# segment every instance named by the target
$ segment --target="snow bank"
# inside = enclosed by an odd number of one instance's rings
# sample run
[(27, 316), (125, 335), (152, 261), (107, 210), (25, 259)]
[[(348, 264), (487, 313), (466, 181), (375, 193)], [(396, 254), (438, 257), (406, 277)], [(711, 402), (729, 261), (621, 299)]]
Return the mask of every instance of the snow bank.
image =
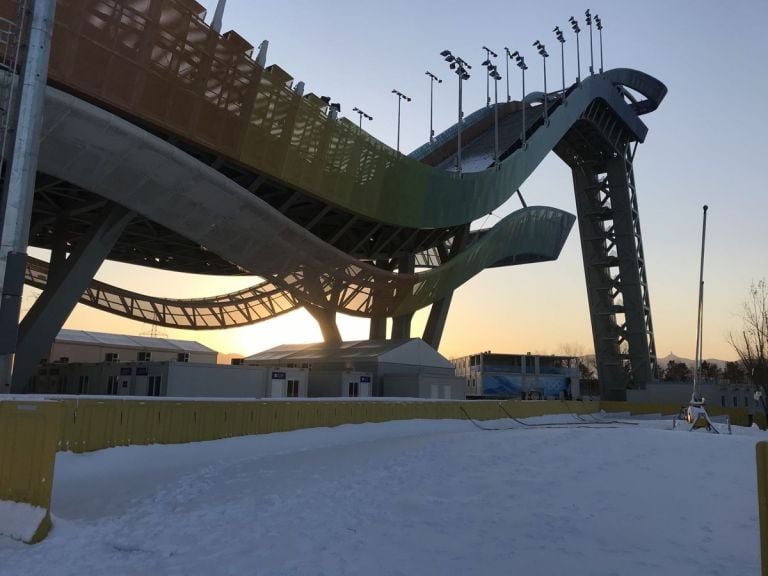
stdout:
[(47, 511), (43, 508), (24, 503), (2, 500), (0, 500), (0, 535), (7, 536), (11, 538), (25, 542), (30, 542), (34, 536), (46, 516)]
[[(672, 430), (670, 421), (601, 422), (565, 416), (525, 420), (541, 427), (526, 427), (509, 420), (482, 423), (499, 431), (482, 431), (466, 420), (421, 420), (343, 426), (189, 444), (116, 448), (87, 454), (59, 453), (53, 493), (54, 529), (45, 541), (33, 547), (0, 538), (0, 576), (109, 574), (122, 576), (240, 574), (309, 576), (326, 575), (468, 575), (535, 574), (539, 576), (609, 576), (760, 574), (754, 444), (766, 436), (758, 430), (734, 427), (734, 436)], [(576, 426), (545, 426), (570, 421)]]

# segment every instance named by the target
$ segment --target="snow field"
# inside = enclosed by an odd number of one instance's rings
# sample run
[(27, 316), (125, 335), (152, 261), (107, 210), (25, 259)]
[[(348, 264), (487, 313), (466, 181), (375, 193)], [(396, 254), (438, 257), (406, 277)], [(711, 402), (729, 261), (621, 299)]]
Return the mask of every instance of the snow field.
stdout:
[[(756, 430), (734, 427), (734, 436), (668, 430), (670, 421), (641, 421), (637, 426), (525, 428), (507, 419), (483, 424), (511, 430), (481, 431), (466, 421), (418, 420), (315, 429), (181, 445), (132, 446), (85, 454), (60, 453), (57, 458), (53, 503), (54, 529), (43, 543), (31, 547), (9, 539), (0, 539), (0, 575), (164, 574), (375, 575), (437, 574), (638, 575), (759, 574), (759, 538), (754, 445), (766, 435)], [(575, 421), (572, 416), (532, 418), (525, 422)]]

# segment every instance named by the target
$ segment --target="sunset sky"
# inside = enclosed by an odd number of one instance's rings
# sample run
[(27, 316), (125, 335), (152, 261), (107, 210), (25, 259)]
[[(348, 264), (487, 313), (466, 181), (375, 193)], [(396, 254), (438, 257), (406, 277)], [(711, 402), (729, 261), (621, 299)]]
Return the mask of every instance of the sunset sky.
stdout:
[[(256, 46), (264, 39), (269, 39), (268, 64), (277, 64), (306, 84), (306, 91), (329, 96), (342, 105), (342, 114), (357, 122), (356, 105), (374, 118), (363, 127), (393, 148), (396, 140), (397, 100), (391, 89), (397, 89), (414, 99), (402, 107), (401, 149), (407, 153), (429, 139), (429, 70), (444, 80), (435, 92), (435, 128), (438, 133), (456, 120), (457, 80), (438, 53), (447, 48), (473, 65), (472, 78), (464, 85), (465, 114), (485, 105), (484, 44), (498, 53), (499, 72), (505, 77), (504, 46), (523, 52), (529, 66), (525, 87), (530, 91), (543, 89), (542, 61), (531, 44), (539, 38), (551, 54), (547, 64), (549, 89), (560, 87), (560, 49), (551, 29), (558, 24), (566, 33), (566, 82), (576, 78), (576, 42), (567, 20), (572, 15), (580, 19), (582, 76), (589, 65), (589, 33), (583, 19), (586, 7), (602, 17), (605, 68), (630, 67), (649, 73), (666, 84), (670, 93), (657, 111), (642, 118), (650, 129), (646, 142), (639, 147), (634, 165), (658, 355), (694, 356), (702, 204), (709, 204), (705, 274), (704, 357), (735, 358), (726, 336), (740, 327), (739, 312), (751, 282), (768, 277), (768, 185), (763, 171), (768, 160), (768, 68), (764, 30), (768, 15), (768, 2), (757, 0), (614, 1), (584, 4), (561, 0), (546, 2), (369, 0), (263, 2), (228, 0), (223, 30), (234, 29)], [(485, 271), (456, 291), (440, 351), (450, 357), (482, 351), (558, 353), (567, 348), (592, 353), (592, 342), (578, 232), (574, 227), (558, 262)], [(197, 340), (221, 352), (248, 354), (282, 343), (319, 341), (321, 331), (303, 310), (259, 325), (217, 332), (159, 331), (169, 337)], [(203, 297), (257, 283), (258, 279), (215, 279), (157, 272), (107, 263), (96, 277), (104, 281), (149, 294), (174, 297)], [(528, 204), (551, 205), (575, 213), (571, 174), (563, 162), (551, 154), (521, 189)], [(78, 306), (65, 327), (136, 334), (149, 333), (150, 327)], [(368, 320), (339, 318), (345, 340), (367, 338)], [(521, 205), (515, 198), (478, 223), (487, 226)], [(510, 65), (510, 84), (513, 100), (520, 97), (520, 71)], [(412, 335), (420, 336), (427, 313), (418, 313)], [(216, 0), (204, 0), (210, 22)], [(500, 100), (506, 99), (506, 78), (499, 83)], [(23, 303), (27, 309), (35, 297), (30, 289)], [(595, 30), (594, 55), (599, 67), (598, 37)]]

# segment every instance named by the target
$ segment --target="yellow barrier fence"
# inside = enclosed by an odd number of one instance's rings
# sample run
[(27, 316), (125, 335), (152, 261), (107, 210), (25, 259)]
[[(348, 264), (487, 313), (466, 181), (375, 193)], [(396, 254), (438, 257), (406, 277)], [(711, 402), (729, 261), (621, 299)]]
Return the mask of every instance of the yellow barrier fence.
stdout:
[(38, 542), (46, 536), (51, 526), (50, 507), (55, 458), (62, 427), (62, 412), (60, 403), (41, 401), (12, 401), (0, 401), (0, 534), (31, 543)]
[(761, 563), (761, 572), (762, 576), (768, 576), (768, 442), (763, 441), (756, 444), (757, 478), (759, 519), (760, 531)]
[(99, 398), (56, 398), (63, 408), (58, 445), (60, 451), (87, 452), (115, 446), (183, 443), (317, 427), (331, 427), (347, 424), (413, 419), (465, 419), (467, 414), (473, 419), (484, 420), (514, 417), (521, 418), (561, 413), (587, 414), (599, 409), (599, 403), (550, 401), (534, 402), (504, 401), (459, 401), (451, 402), (401, 401), (293, 400), (285, 401), (241, 400), (237, 401)]
[[(562, 414), (584, 415), (600, 411), (639, 414), (659, 413), (665, 415), (677, 414), (681, 406), (670, 404), (646, 404), (618, 402), (542, 401), (457, 401), (315, 400), (253, 400), (159, 399), (72, 396), (41, 400), (0, 402), (0, 501), (21, 502), (43, 510), (44, 518), (28, 542), (44, 538), (50, 525), (49, 512), (55, 451), (88, 452), (116, 446), (183, 443), (318, 427), (333, 427), (345, 424), (415, 419), (463, 419), (488, 420)], [(747, 425), (749, 416), (745, 409), (724, 409), (712, 407), (710, 414), (728, 414), (734, 424)], [(761, 526), (766, 523), (761, 506)], [(764, 426), (764, 418), (756, 417), (757, 422)], [(760, 482), (768, 476), (763, 471)]]

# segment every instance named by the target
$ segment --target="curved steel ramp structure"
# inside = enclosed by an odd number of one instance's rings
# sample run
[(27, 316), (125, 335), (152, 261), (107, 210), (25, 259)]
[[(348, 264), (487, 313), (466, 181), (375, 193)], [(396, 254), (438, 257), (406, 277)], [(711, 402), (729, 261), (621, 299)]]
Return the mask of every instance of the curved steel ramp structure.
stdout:
[[(252, 58), (252, 46), (232, 31), (221, 36), (204, 24), (202, 9), (195, 2), (149, 0), (140, 4), (107, 0), (58, 0), (52, 49), (36, 198), (30, 244), (53, 250), (50, 280), (37, 308), (48, 311), (73, 305), (83, 295), (102, 258), (188, 272), (260, 275), (268, 282), (247, 296), (272, 315), (299, 303), (314, 313), (328, 337), (336, 310), (372, 318), (378, 331), (384, 318), (395, 317), (394, 331), (408, 331), (411, 312), (433, 303), (426, 339), (437, 345), (454, 288), (486, 267), (557, 258), (574, 218), (554, 208), (536, 207), (513, 213), (475, 241), (469, 242), (469, 223), (497, 208), (511, 196), (551, 150), (556, 152), (573, 170), (587, 285), (599, 373), (606, 398), (620, 398), (628, 385), (641, 386), (654, 377), (655, 352), (632, 163), (636, 144), (644, 140), (647, 129), (638, 116), (656, 109), (667, 88), (642, 72), (621, 69), (590, 77), (562, 93), (549, 94), (549, 115), (527, 102), (501, 105), (502, 153), (498, 164), (488, 159), (492, 121), (484, 110), (470, 116), (465, 127), (467, 171), (453, 172), (455, 148), (450, 130), (408, 157), (399, 154), (346, 120), (328, 117), (324, 100), (295, 92), (290, 75), (276, 66), (262, 68)], [(31, 343), (40, 315), (34, 308), (22, 326), (22, 340)], [(413, 270), (426, 259), (439, 265), (422, 273)], [(0, 16), (7, 15), (11, 1), (0, 1)], [(196, 317), (177, 302), (180, 317)], [(269, 311), (272, 297), (283, 300)]]

